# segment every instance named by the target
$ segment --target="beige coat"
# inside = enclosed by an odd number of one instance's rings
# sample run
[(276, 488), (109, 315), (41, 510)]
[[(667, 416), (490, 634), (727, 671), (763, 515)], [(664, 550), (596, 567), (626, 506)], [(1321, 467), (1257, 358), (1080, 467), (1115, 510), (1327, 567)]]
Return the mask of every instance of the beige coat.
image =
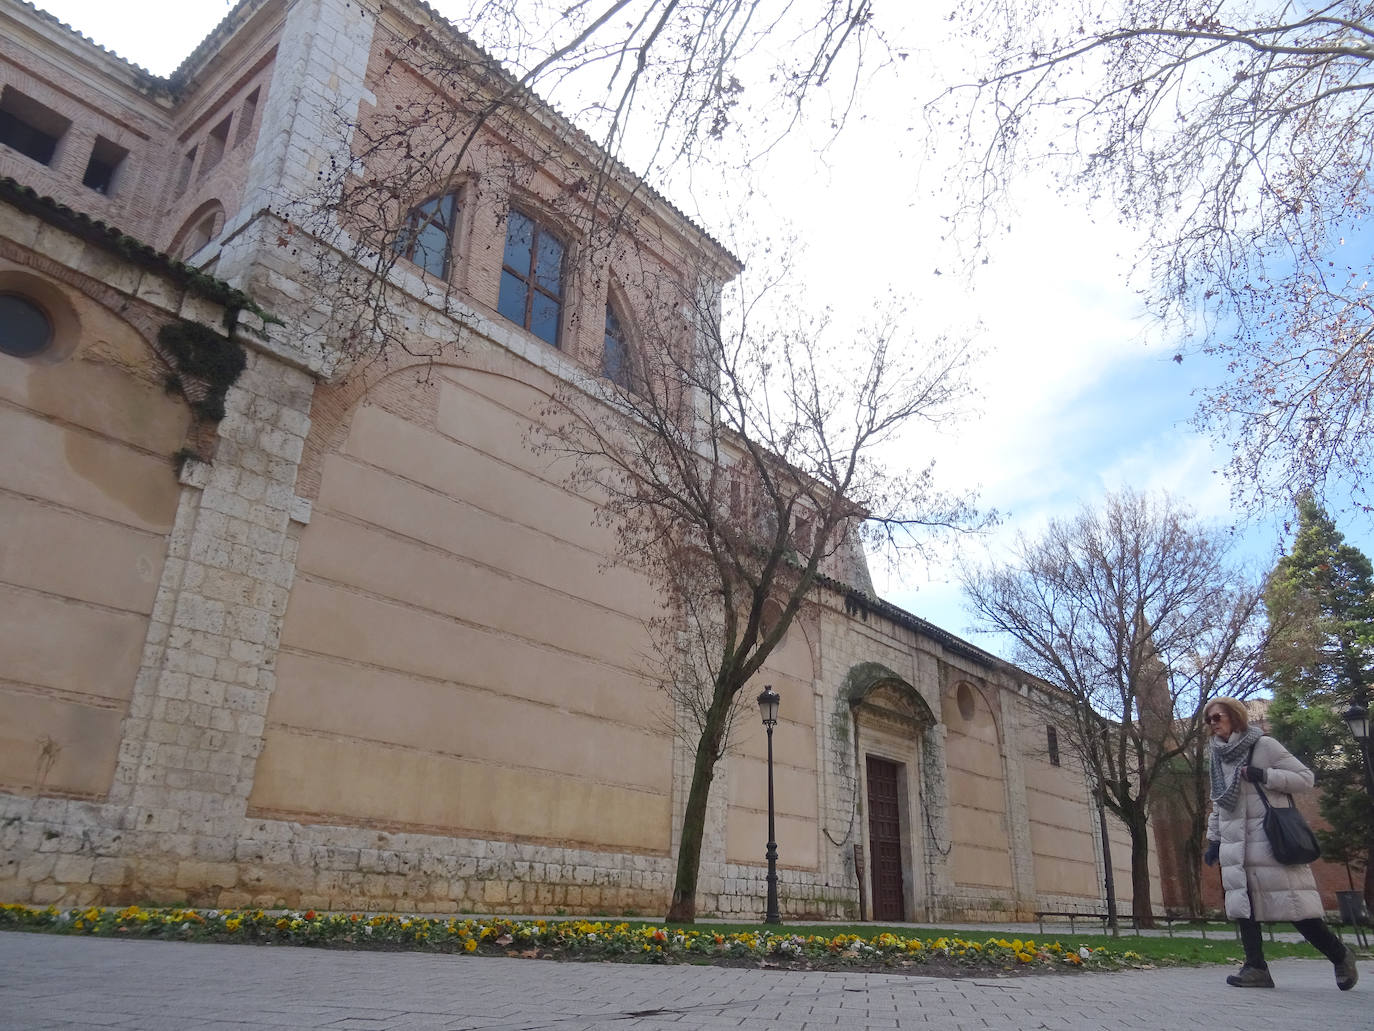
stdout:
[[(1262, 825), (1266, 809), (1253, 784), (1243, 780), (1236, 808), (1228, 813), (1214, 805), (1208, 821), (1207, 839), (1220, 841), (1220, 861), (1227, 919), (1251, 917), (1260, 921), (1293, 921), (1324, 916), (1324, 908), (1309, 865), (1283, 866), (1274, 858)], [(1256, 743), (1250, 763), (1268, 771), (1264, 789), (1273, 807), (1289, 806), (1287, 795), (1312, 791), (1315, 775), (1274, 739), (1264, 735)], [(1243, 754), (1237, 764), (1223, 765), (1228, 784), (1236, 766), (1247, 762)]]

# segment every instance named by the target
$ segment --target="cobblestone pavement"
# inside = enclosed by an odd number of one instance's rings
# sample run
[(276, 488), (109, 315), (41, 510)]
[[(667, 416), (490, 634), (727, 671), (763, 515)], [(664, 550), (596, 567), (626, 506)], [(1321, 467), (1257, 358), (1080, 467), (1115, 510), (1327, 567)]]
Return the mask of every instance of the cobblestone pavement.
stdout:
[(1177, 1029), (1198, 1026), (1213, 1031), (1365, 1031), (1374, 1027), (1374, 971), (1365, 966), (1365, 983), (1345, 994), (1336, 990), (1329, 962), (1281, 959), (1272, 965), (1278, 990), (1228, 989), (1222, 968), (952, 980), (884, 974), (790, 972), (696, 966), (638, 966), (291, 948), (134, 941), (0, 933), (0, 1030), (101, 1029), (244, 1031), (316, 1028), (362, 1031), (560, 1031), (643, 1029), (658, 1031), (940, 1028), (1076, 1031), (1080, 1029)]

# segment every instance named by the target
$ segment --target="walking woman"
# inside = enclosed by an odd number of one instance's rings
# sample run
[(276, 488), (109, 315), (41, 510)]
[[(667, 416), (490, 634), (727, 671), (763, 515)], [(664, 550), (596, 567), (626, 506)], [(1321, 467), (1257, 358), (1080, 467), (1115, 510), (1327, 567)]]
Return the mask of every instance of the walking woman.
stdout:
[(1337, 988), (1343, 991), (1353, 988), (1359, 978), (1354, 955), (1325, 924), (1323, 907), (1310, 865), (1283, 866), (1274, 858), (1263, 825), (1266, 808), (1254, 785), (1267, 787), (1271, 806), (1289, 805), (1282, 795), (1311, 791), (1315, 782), (1313, 774), (1278, 742), (1250, 725), (1245, 704), (1235, 698), (1219, 697), (1207, 703), (1204, 715), (1211, 743), (1210, 765), (1212, 810), (1208, 822), (1209, 843), (1204, 858), (1209, 867), (1220, 861), (1227, 918), (1237, 920), (1245, 961), (1239, 973), (1227, 976), (1227, 983), (1240, 988), (1271, 988), (1275, 985), (1263, 955), (1262, 922), (1291, 921), (1304, 938), (1334, 963)]

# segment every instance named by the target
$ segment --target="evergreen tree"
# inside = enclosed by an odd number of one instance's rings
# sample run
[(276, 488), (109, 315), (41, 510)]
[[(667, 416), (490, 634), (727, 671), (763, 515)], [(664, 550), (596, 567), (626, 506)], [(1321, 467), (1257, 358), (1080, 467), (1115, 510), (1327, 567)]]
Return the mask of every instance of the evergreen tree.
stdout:
[(1268, 580), (1265, 601), (1274, 631), (1266, 656), (1275, 691), (1269, 715), (1274, 734), (1317, 773), (1321, 813), (1331, 830), (1318, 832), (1326, 859), (1364, 870), (1365, 901), (1374, 905), (1374, 810), (1365, 788), (1362, 757), (1342, 719), (1342, 713), (1374, 683), (1374, 570), (1369, 559), (1358, 549), (1347, 544), (1323, 508), (1309, 497), (1299, 500), (1297, 532), (1291, 551), (1279, 560)]

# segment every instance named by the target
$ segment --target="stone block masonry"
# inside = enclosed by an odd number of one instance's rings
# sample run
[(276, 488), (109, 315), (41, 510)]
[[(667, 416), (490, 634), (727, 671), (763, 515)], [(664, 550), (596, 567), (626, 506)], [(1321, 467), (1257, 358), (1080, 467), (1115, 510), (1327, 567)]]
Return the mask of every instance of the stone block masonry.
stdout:
[(183, 492), (141, 665), (125, 722), (110, 803), (127, 807), (121, 825), (138, 851), (177, 854), (193, 847), (199, 858), (228, 861), (246, 806), (274, 680), (275, 654), (294, 571), (299, 525), (291, 521), (296, 464), (302, 451), (313, 385), (308, 376), (260, 353), (252, 353), (244, 373), (229, 393), (213, 464), (189, 463), (183, 470)]
[(655, 915), (664, 911), (671, 891), (672, 863), (667, 857), (631, 856), (558, 847), (244, 818), (216, 839), (209, 824), (195, 828), (198, 833), (179, 835), (178, 824), (132, 832), (116, 829), (127, 810), (110, 804), (0, 796), (0, 898), (44, 905), (76, 906), (182, 902), (209, 907), (246, 907), (454, 913), (507, 913)]

